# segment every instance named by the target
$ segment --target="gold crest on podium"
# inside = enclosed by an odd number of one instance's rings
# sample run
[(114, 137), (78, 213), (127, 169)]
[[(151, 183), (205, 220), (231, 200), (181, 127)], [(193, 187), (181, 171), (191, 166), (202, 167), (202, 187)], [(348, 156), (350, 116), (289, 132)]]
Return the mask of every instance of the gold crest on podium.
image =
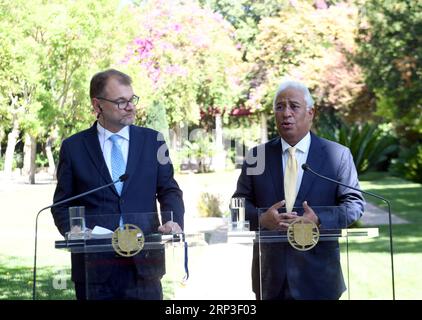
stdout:
[(306, 218), (302, 217), (297, 217), (295, 221), (290, 224), (287, 231), (287, 235), (288, 241), (293, 248), (300, 251), (306, 251), (311, 249), (318, 243), (319, 237), (319, 230), (316, 224), (310, 220)]
[(144, 246), (145, 239), (143, 233), (141, 229), (135, 225), (131, 224), (125, 224), (121, 227), (118, 227), (114, 232), (112, 236), (112, 245), (116, 253), (124, 257), (130, 257), (135, 255), (141, 251)]

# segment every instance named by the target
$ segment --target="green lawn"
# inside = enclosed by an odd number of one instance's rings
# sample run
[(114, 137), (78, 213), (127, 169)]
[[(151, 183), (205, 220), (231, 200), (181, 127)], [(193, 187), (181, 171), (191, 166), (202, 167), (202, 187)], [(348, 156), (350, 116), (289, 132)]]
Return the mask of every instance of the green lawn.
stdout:
[[(390, 200), (393, 214), (409, 221), (409, 224), (393, 224), (393, 240), (395, 279), (396, 299), (422, 299), (422, 275), (419, 269), (422, 264), (422, 184), (414, 183), (399, 178), (390, 176), (384, 173), (370, 173), (360, 177), (362, 189), (378, 194)], [(359, 298), (370, 298), (387, 299), (391, 297), (390, 269), (391, 265), (389, 254), (389, 231), (387, 226), (379, 226), (380, 236), (374, 239), (354, 242), (349, 251), (351, 264), (350, 271), (354, 286), (357, 287), (354, 291)], [(386, 209), (386, 205), (383, 201), (369, 196), (365, 196), (366, 200)]]
[[(15, 300), (32, 299), (33, 295), (33, 269), (32, 264), (26, 258), (0, 255), (0, 299)], [(63, 265), (58, 261), (58, 265), (50, 266), (40, 265), (37, 269), (37, 277), (36, 300), (74, 300), (75, 298), (73, 283), (70, 279), (71, 270), (69, 265)], [(179, 272), (172, 271), (167, 273), (162, 280), (164, 300), (171, 299), (174, 295), (177, 280), (182, 279), (183, 275), (180, 271), (181, 267), (179, 268), (175, 267), (171, 257), (172, 253), (167, 258), (167, 268), (170, 270), (178, 270)]]
[[(15, 300), (28, 299), (32, 299), (33, 279), (33, 270), (32, 266), (27, 259), (20, 257), (5, 256), (0, 255), (1, 262), (0, 269), (0, 299), (10, 299)], [(57, 300), (70, 299), (74, 299), (74, 291), (72, 282), (70, 280), (70, 267), (62, 265), (63, 266), (40, 266), (37, 270), (37, 299), (53, 299)]]

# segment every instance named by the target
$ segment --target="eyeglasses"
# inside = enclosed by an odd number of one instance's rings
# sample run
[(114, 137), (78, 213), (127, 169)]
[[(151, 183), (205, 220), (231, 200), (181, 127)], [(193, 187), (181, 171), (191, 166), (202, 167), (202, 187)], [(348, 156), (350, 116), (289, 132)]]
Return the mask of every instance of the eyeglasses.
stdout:
[(96, 97), (96, 99), (103, 100), (113, 103), (118, 106), (116, 107), (121, 110), (127, 108), (130, 102), (133, 106), (135, 106), (137, 105), (139, 101), (139, 97), (135, 95), (133, 95), (129, 100), (123, 99), (114, 100), (110, 100), (106, 98), (100, 97)]

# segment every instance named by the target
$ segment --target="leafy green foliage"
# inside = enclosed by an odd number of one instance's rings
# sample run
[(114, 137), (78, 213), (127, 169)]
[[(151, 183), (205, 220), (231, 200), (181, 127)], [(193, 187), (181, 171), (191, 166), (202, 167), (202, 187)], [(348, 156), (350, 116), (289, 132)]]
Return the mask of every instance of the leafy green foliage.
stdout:
[(147, 118), (146, 123), (146, 127), (148, 127), (156, 130), (162, 133), (166, 141), (168, 142), (169, 138), (169, 128), (166, 116), (165, 110), (165, 106), (161, 103), (155, 102), (152, 106), (147, 108), (146, 115)]
[(255, 39), (259, 32), (258, 27), (259, 22), (265, 17), (276, 16), (280, 10), (289, 5), (289, 0), (263, 0), (259, 1), (241, 0), (234, 1), (228, 0), (201, 0), (199, 1), (204, 7), (208, 7), (222, 15), (223, 17), (235, 27), (235, 38), (241, 43), (244, 57), (246, 57), (249, 50), (257, 45)]
[[(349, 110), (360, 96), (365, 94), (365, 88), (359, 67), (350, 64), (348, 57), (355, 49), (354, 36), (356, 29), (357, 10), (353, 5), (344, 3), (330, 6), (324, 9), (317, 9), (313, 6), (313, 2), (303, 1), (295, 1), (281, 10), (277, 16), (263, 18), (259, 24), (259, 33), (256, 38), (257, 45), (256, 50), (252, 51), (248, 59), (253, 65), (252, 74), (254, 79), (247, 104), (251, 109), (270, 113), (272, 109), (272, 101), (277, 87), (283, 78), (293, 78), (303, 81), (310, 88), (318, 107), (331, 108), (340, 111), (346, 116), (351, 114)], [(368, 109), (366, 105), (359, 108)], [(365, 98), (359, 101), (366, 103)]]
[(221, 217), (223, 214), (220, 208), (222, 202), (219, 196), (211, 193), (206, 192), (202, 192), (204, 193), (201, 193), (200, 198), (198, 202), (198, 210), (201, 216), (204, 217)]
[(59, 127), (61, 137), (66, 136), (86, 128), (94, 120), (90, 111), (89, 87), (89, 81), (93, 74), (116, 62), (117, 54), (129, 41), (131, 33), (126, 33), (127, 27), (132, 20), (123, 9), (117, 10), (117, 4), (109, 0), (99, 1), (59, 1), (39, 6), (33, 13), (33, 25), (37, 28), (37, 32), (42, 33), (43, 37), (36, 38), (41, 48), (38, 51), (38, 58), (42, 66), (40, 71), (42, 75), (42, 89), (39, 94), (43, 105), (40, 115), (51, 131)]
[(356, 60), (364, 70), (367, 86), (375, 93), (377, 100), (377, 115), (384, 117), (386, 121), (391, 121), (403, 145), (410, 146), (415, 143), (420, 143), (422, 134), (422, 80), (422, 2), (405, 0), (371, 0), (363, 2), (358, 38), (359, 51)]
[(37, 167), (42, 167), (40, 168), (46, 167), (47, 164), (48, 166), (48, 160), (46, 156), (42, 153), (37, 153), (36, 156), (36, 160), (35, 160)]
[(207, 134), (201, 134), (194, 138), (194, 141), (185, 141), (184, 151), (183, 152), (187, 158), (194, 160), (198, 168), (198, 173), (206, 172), (210, 172), (211, 159), (216, 151), (215, 145), (213, 140), (211, 136)]
[(403, 149), (400, 153), (398, 158), (393, 160), (391, 170), (394, 174), (416, 182), (422, 183), (422, 146), (416, 145), (407, 149)]
[[(136, 122), (164, 131), (167, 127), (176, 128), (181, 121), (204, 127), (200, 119), (206, 119), (206, 130), (213, 128), (214, 111), (222, 115), (224, 123), (236, 131), (245, 127), (253, 129), (240, 137), (247, 146), (256, 141), (260, 112), (270, 113), (274, 91), (283, 76), (299, 78), (310, 87), (318, 108), (334, 113), (348, 123), (390, 122), (403, 147), (407, 149), (420, 143), (422, 134), (421, 46), (422, 32), (421, 1), (391, 0), (316, 1), (262, 0), (258, 1), (198, 0), (179, 1), (147, 0), (119, 3), (113, 0), (0, 1), (0, 127), (5, 133), (17, 126), (21, 135), (28, 133), (43, 143), (46, 138), (53, 142), (55, 153), (63, 138), (90, 125), (93, 120), (88, 93), (89, 80), (94, 73), (109, 67), (120, 69), (133, 77), (135, 92), (142, 97)], [(256, 112), (250, 117), (228, 117), (233, 107), (241, 107)], [(359, 66), (349, 59), (356, 54)], [(414, 156), (404, 156), (400, 159), (416, 160)]]
[(37, 111), (40, 106), (36, 99), (36, 94), (40, 79), (38, 72), (39, 68), (35, 53), (37, 49), (36, 41), (27, 35), (30, 30), (30, 12), (34, 7), (33, 3), (29, 4), (19, 0), (13, 3), (6, 1), (0, 1), (0, 116), (0, 125), (7, 129), (12, 127), (18, 123), (18, 126), (23, 126), (34, 135), (37, 135), (40, 130), (38, 123)]
[(339, 127), (330, 129), (326, 128), (320, 130), (319, 134), (326, 138), (337, 142), (349, 148), (352, 154), (358, 173), (360, 174), (374, 167), (378, 164), (388, 159), (389, 155), (397, 150), (398, 146), (395, 138), (385, 133), (375, 124), (366, 124), (362, 126), (356, 125), (348, 126), (343, 124)]
[(34, 137), (53, 138), (57, 147), (64, 137), (86, 128), (94, 119), (91, 114), (88, 87), (90, 77), (96, 72), (118, 61), (118, 55), (122, 53), (122, 47), (126, 46), (133, 34), (128, 31), (133, 15), (127, 15), (127, 10), (123, 7), (118, 10), (116, 1), (108, 0), (64, 1), (66, 0), (48, 1), (38, 0), (30, 1), (18, 0), (13, 2), (0, 0), (0, 127), (9, 130), (13, 127), (17, 131), (28, 133)]

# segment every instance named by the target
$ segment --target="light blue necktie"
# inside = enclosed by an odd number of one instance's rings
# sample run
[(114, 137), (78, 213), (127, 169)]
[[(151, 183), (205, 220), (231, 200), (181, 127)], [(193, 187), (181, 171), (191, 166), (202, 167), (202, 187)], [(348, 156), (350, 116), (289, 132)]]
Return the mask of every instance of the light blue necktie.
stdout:
[[(112, 177), (113, 181), (117, 180), (120, 176), (124, 174), (126, 169), (126, 166), (121, 149), (118, 143), (117, 143), (120, 138), (118, 135), (112, 135), (108, 138), (112, 141), (111, 158), (111, 165)], [(114, 185), (120, 197), (122, 190), (123, 186), (123, 182), (119, 182)], [(121, 215), (120, 219), (119, 224), (122, 229), (123, 226), (123, 219)]]
[[(111, 156), (111, 165), (112, 177), (113, 181), (117, 180), (122, 175), (125, 173), (126, 166), (121, 149), (118, 143), (117, 143), (120, 138), (118, 135), (112, 135), (108, 138), (110, 139), (112, 143)], [(119, 195), (121, 195), (121, 193), (123, 186), (123, 182), (119, 182), (115, 184), (116, 189)]]

